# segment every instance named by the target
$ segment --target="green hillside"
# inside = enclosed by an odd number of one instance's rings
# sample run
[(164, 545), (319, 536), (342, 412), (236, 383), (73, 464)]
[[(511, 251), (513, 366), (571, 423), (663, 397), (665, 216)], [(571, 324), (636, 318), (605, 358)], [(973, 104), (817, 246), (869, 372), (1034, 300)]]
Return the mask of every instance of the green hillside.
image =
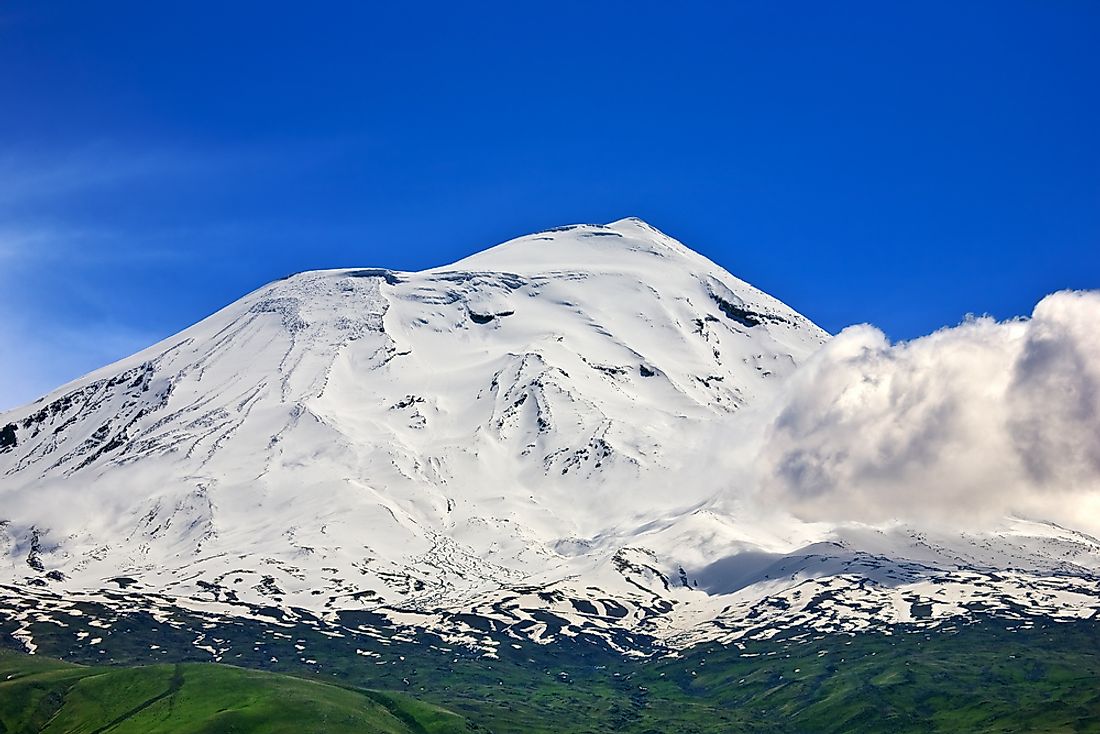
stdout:
[(9, 734), (39, 732), (51, 734), (244, 734), (345, 734), (458, 734), (477, 731), (456, 714), (400, 695), (340, 687), (285, 675), (254, 671), (214, 664), (192, 663), (124, 668), (84, 667), (45, 658), (0, 652), (0, 733)]
[[(376, 732), (535, 734), (701, 734), (739, 732), (791, 734), (1013, 732), (1100, 732), (1100, 625), (1091, 621), (1022, 627), (988, 624), (952, 630), (851, 635), (764, 641), (738, 646), (703, 645), (668, 658), (632, 659), (586, 645), (501, 645), (498, 657), (463, 655), (405, 643), (396, 657), (383, 664), (347, 650), (348, 641), (296, 630), (318, 659), (305, 666), (280, 659), (278, 673), (196, 661), (125, 667), (126, 660), (86, 667), (16, 652), (0, 652), (0, 734), (78, 732), (85, 734), (165, 733)], [(241, 662), (258, 666), (266, 662), (258, 657)]]

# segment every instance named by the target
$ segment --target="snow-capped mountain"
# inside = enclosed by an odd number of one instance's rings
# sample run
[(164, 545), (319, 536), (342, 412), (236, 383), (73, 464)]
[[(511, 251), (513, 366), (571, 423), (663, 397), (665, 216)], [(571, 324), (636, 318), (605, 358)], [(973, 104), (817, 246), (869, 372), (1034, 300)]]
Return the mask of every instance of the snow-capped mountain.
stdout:
[(829, 337), (809, 320), (638, 219), (609, 224), (565, 227), (516, 239), (445, 267), (420, 272), (356, 269), (305, 272), (268, 285), (157, 345), (0, 416), (0, 610), (21, 620), (86, 598), (148, 610), (180, 608), (247, 617), (262, 609), (307, 610), (338, 625), (341, 611), (369, 609), (393, 621), (473, 645), (494, 645), (479, 629), (546, 642), (561, 636), (592, 635), (628, 651), (635, 638), (672, 646), (803, 628), (852, 630), (899, 623), (931, 623), (962, 615), (1086, 617), (1099, 607), (1100, 542), (1050, 524), (1012, 520), (993, 533), (933, 533), (909, 527), (835, 526), (797, 521), (777, 508), (760, 508), (723, 466), (743, 441), (738, 416), (772, 400), (789, 374)]

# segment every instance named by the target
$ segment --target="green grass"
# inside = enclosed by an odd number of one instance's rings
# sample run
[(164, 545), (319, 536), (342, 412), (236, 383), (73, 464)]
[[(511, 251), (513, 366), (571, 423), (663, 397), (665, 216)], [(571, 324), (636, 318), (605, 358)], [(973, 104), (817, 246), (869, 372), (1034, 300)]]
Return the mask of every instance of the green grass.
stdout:
[(255, 734), (360, 733), (395, 734), (459, 734), (478, 731), (460, 716), (402, 695), (349, 688), (290, 676), (206, 663), (189, 663), (128, 668), (88, 667), (13, 653), (0, 653), (0, 732), (58, 734), (224, 734), (235, 732)]
[[(191, 662), (198, 653), (181, 630), (160, 628), (143, 617), (117, 621), (96, 647), (73, 645), (74, 628), (43, 623), (34, 629), (40, 652), (90, 663), (88, 668), (22, 655), (0, 655), (0, 732), (92, 732), (123, 716), (113, 732), (249, 732), (372, 731), (538, 733), (552, 734), (762, 732), (782, 734), (869, 732), (900, 734), (935, 732), (1100, 732), (1100, 622), (1038, 623), (1032, 628), (991, 622), (944, 630), (754, 642), (743, 647), (702, 645), (674, 658), (640, 660), (625, 658), (591, 643), (568, 639), (547, 647), (503, 637), (495, 658), (422, 644), (355, 636), (331, 637), (305, 626), (268, 628), (256, 621), (222, 625), (207, 633), (226, 641), (225, 657), (239, 667)], [(367, 658), (355, 651), (369, 645), (377, 655)], [(168, 663), (127, 668), (153, 659)]]

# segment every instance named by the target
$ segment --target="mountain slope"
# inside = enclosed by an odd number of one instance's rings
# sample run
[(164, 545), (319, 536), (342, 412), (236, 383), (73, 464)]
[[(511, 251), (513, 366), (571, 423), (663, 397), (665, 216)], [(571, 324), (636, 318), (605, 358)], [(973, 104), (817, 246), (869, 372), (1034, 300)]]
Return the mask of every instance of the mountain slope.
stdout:
[[(627, 652), (645, 646), (622, 632), (667, 644), (771, 634), (788, 627), (853, 629), (992, 611), (1087, 617), (1096, 607), (1100, 544), (1085, 535), (1047, 525), (1013, 521), (994, 534), (938, 535), (907, 527), (867, 528), (801, 523), (773, 508), (761, 512), (725, 468), (749, 437), (739, 430), (738, 416), (770, 401), (796, 366), (828, 338), (812, 322), (637, 219), (610, 224), (566, 227), (513, 240), (442, 268), (413, 273), (363, 268), (307, 272), (267, 285), (172, 338), (0, 417), (0, 543), (10, 616), (28, 621), (27, 594), (39, 615), (83, 598), (146, 609), (184, 607), (228, 616), (306, 610), (335, 624), (348, 611), (376, 611), (392, 624), (430, 630), (454, 642), (495, 649), (484, 628), (542, 642), (587, 633)], [(29, 621), (21, 638), (33, 647)]]

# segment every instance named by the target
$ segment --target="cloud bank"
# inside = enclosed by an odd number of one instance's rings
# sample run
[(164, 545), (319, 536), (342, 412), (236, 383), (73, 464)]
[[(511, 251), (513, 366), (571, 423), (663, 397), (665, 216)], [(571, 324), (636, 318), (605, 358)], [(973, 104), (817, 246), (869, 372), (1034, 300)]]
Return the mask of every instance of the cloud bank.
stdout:
[(797, 371), (765, 423), (754, 469), (764, 497), (775, 498), (806, 519), (877, 522), (935, 520), (966, 526), (1013, 513), (1098, 530), (1100, 523), (1100, 291), (1062, 292), (1048, 295), (1035, 308), (1031, 318), (999, 322), (983, 316), (908, 342), (891, 344), (882, 332), (868, 324), (845, 329)]

